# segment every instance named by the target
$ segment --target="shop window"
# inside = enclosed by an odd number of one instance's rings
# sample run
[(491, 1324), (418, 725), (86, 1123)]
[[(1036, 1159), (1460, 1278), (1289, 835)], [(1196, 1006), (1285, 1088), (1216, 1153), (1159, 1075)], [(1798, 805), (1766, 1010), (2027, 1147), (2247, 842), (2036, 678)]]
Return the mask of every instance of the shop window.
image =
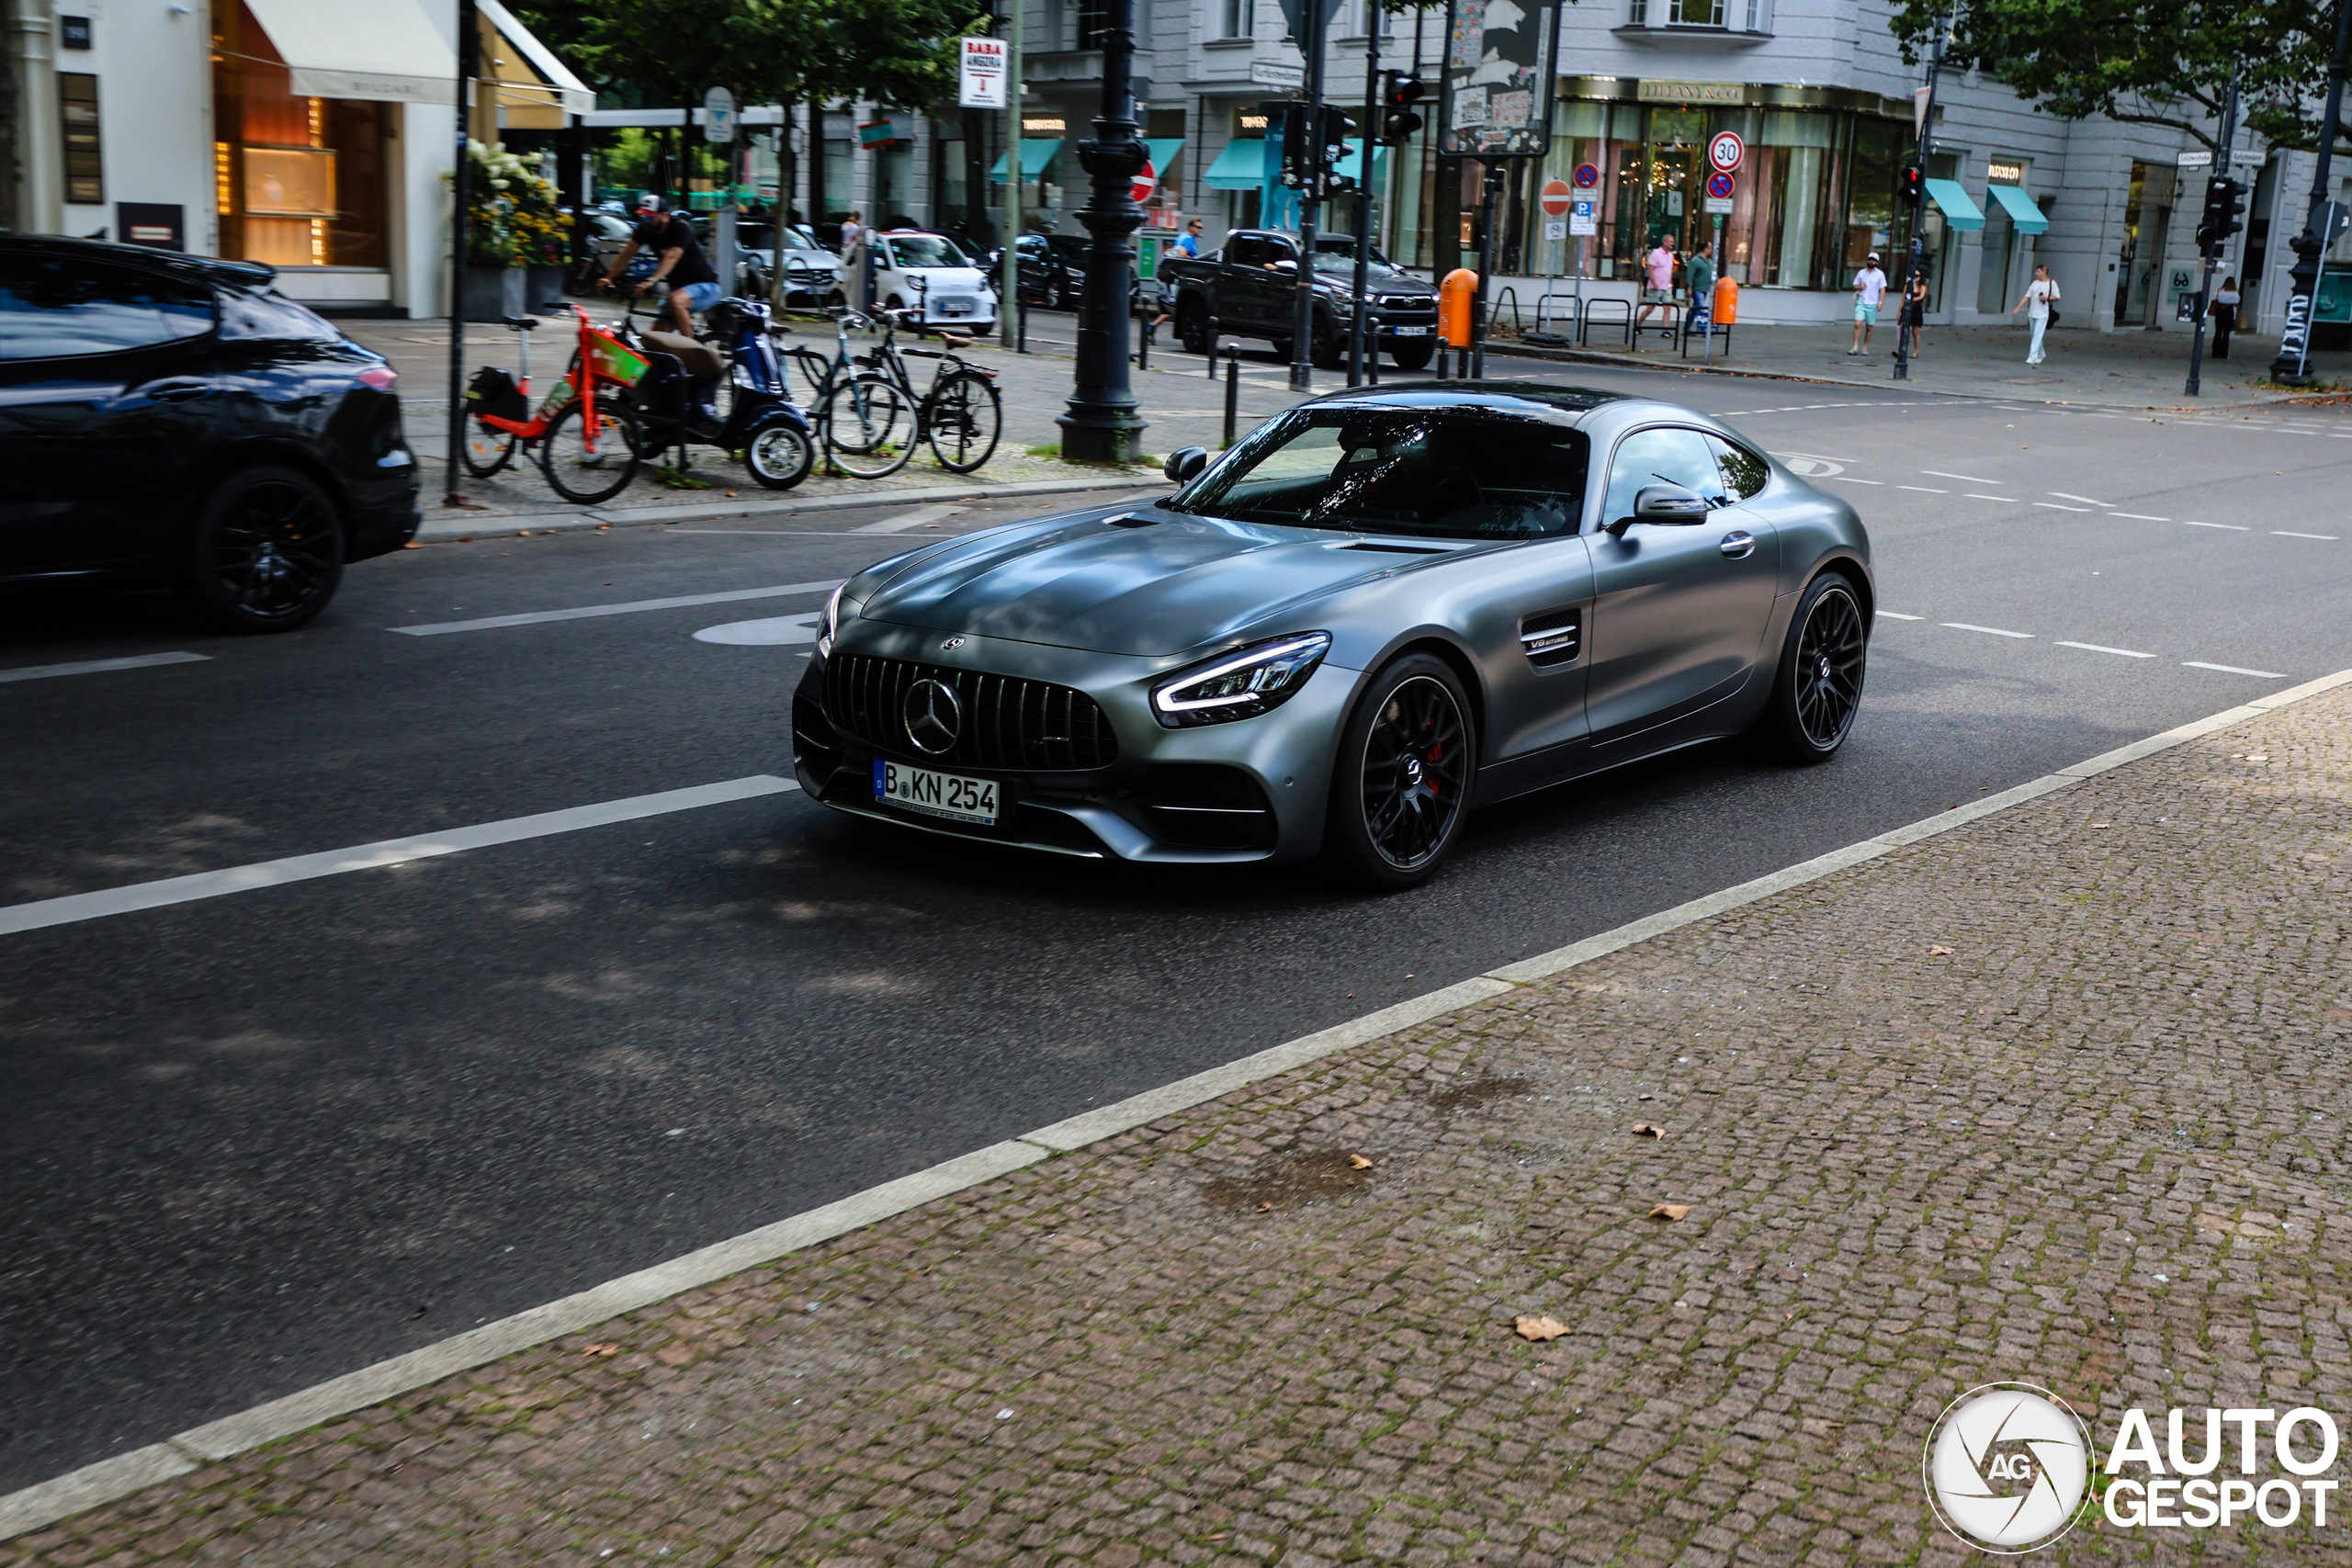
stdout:
[(290, 73), (242, 1), (214, 7), (215, 194), (220, 214), (222, 255), (283, 266), (331, 265), (378, 268), (387, 265), (388, 148), (391, 134), (388, 106), (371, 101), (299, 96), (292, 93)]
[(1107, 22), (1107, 7), (1103, 0), (1072, 0), (1069, 14), (1071, 30), (1069, 47), (1080, 50), (1100, 49)]

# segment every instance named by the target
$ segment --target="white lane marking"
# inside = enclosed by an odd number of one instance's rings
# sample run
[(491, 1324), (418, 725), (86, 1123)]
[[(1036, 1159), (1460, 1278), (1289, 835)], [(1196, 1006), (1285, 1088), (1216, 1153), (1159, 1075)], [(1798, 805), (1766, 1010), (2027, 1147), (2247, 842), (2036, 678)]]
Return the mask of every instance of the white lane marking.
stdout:
[(1946, 494), (1948, 491), (1932, 487), (1923, 487), (1913, 485), (1900, 485), (1896, 487), (1904, 490), (1927, 493)]
[(1839, 475), (1824, 475), (1819, 477), (1839, 479), (1846, 482), (1860, 483), (1867, 485), (1881, 485), (1882, 481)]
[[(1836, 463), (1849, 463), (1861, 460), (1857, 458), (1839, 457), (1805, 451), (1775, 452), (1773, 455), (1783, 457), (1804, 457)], [(1763, 411), (1767, 412), (1788, 412), (1786, 411)]]
[(478, 825), (0, 908), (0, 936), (347, 873), (409, 863), (466, 851), (796, 790), (797, 782), (763, 774), (587, 805)]
[(1973, 482), (2001, 482), (1992, 479), (1936, 470), (1919, 470), (1933, 477), (1941, 477)]
[(2188, 667), (2267, 679), (2289, 678), (2283, 673), (2192, 660), (2183, 661), (2184, 667)]
[(948, 504), (935, 504), (918, 508), (854, 528), (851, 532), (863, 535), (897, 533), (962, 513), (969, 508)]
[(2335, 542), (2339, 536), (2279, 530), (2272, 530), (2272, 536)]
[(2064, 500), (2081, 502), (2096, 507), (2109, 507), (2114, 504), (2092, 498), (2059, 491), (2050, 491), (2049, 494), (2060, 497)]
[(815, 624), (821, 611), (789, 616), (736, 622), (701, 628), (692, 634), (693, 639), (707, 643), (734, 646), (781, 646), (814, 642), (816, 635)]
[(2013, 498), (1973, 492), (1964, 492), (1966, 498), (1974, 499), (1979, 499), (2013, 504), (2018, 502), (2018, 498)]
[(153, 654), (0, 670), (0, 682), (17, 682), (145, 668), (197, 661), (209, 661), (211, 657), (184, 650)]
[(1963, 623), (1940, 623), (1941, 626), (1954, 629), (1960, 629), (2012, 638), (2030, 639), (2035, 635), (2027, 633)]
[(1797, 455), (1789, 455), (1782, 457), (1783, 466), (1800, 476), (1811, 478), (1833, 477), (1843, 472), (1843, 465), (1837, 460)]
[(2115, 512), (2109, 514), (2116, 517), (2136, 520), (2168, 522), (2172, 520), (2167, 517), (2145, 514)]
[(1924, 620), (1923, 616), (1877, 610), (1874, 615), (1882, 617), (1905, 621), (1917, 621)]
[(2134, 659), (2148, 659), (2157, 657), (2153, 654), (2101, 645), (2096, 645), (2084, 642), (2059, 640), (2053, 645)]
[(391, 631), (413, 636), (431, 636), (661, 610), (672, 608), (828, 592), (840, 585), (841, 579), (784, 585), (487, 617), (465, 621), (390, 627)]
[(2204, 528), (2232, 531), (2251, 531), (2248, 526), (2228, 525), (2194, 521), (2184, 521), (2182, 525)]
[(2030, 503), (2036, 506), (2049, 509), (2064, 510), (2074, 513), (2082, 513), (2091, 512), (2089, 507), (2065, 505), (2059, 502), (2038, 501)]

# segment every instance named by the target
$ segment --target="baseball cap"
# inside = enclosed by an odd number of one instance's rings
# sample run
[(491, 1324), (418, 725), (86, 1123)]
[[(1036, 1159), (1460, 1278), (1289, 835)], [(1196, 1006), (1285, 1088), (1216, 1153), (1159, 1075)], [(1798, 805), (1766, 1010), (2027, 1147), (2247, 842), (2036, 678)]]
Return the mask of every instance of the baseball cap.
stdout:
[(642, 194), (638, 201), (636, 210), (642, 212), (658, 212), (663, 209), (663, 199), (659, 194), (648, 191)]
[(1882, 259), (1880, 254), (1873, 251), (1869, 254), (1867, 259), (1872, 262), (1876, 262)]

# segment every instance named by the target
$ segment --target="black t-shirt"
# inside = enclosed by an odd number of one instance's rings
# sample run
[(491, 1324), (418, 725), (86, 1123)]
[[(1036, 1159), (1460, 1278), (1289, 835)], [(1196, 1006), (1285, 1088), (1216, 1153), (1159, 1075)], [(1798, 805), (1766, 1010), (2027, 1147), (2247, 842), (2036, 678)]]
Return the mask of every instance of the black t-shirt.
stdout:
[(708, 263), (688, 222), (680, 214), (667, 213), (648, 218), (636, 231), (634, 235), (642, 249), (653, 254), (658, 267), (660, 257), (674, 247), (683, 251), (674, 266), (667, 274), (664, 280), (672, 288), (717, 281), (717, 275)]

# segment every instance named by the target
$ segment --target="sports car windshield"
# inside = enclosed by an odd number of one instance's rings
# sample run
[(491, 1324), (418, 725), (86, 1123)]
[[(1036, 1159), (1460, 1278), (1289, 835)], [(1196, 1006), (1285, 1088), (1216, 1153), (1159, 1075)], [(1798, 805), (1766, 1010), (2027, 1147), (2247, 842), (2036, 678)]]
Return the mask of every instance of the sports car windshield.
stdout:
[(1321, 408), (1299, 411), (1262, 430), (1173, 503), (1179, 510), (1243, 521), (1324, 529), (1469, 538), (1512, 538), (1573, 533), (1581, 512), (1589, 446), (1582, 431), (1545, 420), (1472, 409)]

